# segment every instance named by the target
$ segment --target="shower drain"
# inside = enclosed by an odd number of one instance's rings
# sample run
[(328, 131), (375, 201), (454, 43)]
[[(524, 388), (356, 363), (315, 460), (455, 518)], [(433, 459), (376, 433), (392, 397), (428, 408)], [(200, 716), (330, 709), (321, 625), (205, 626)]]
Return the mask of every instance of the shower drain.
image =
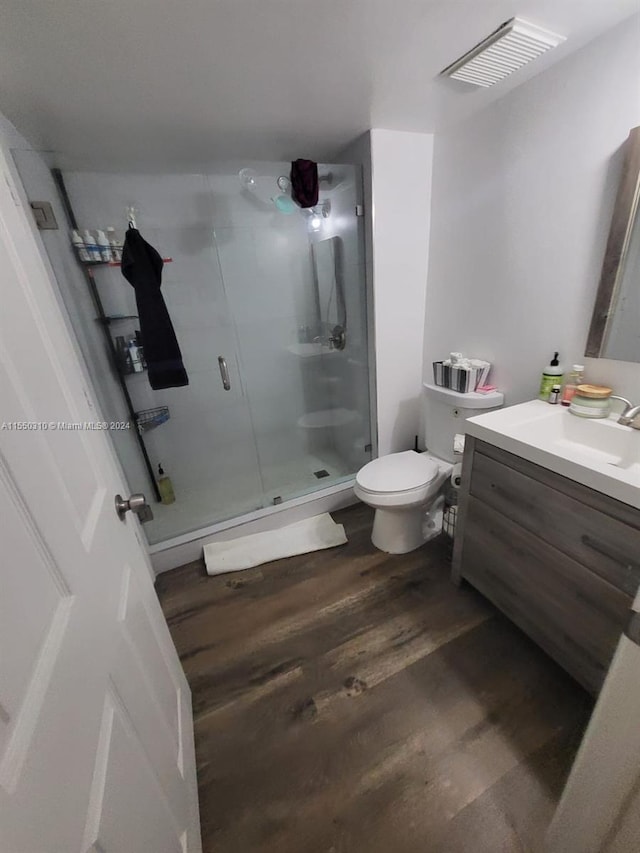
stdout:
[(314, 476), (319, 479), (330, 476), (329, 472), (325, 469), (321, 469), (321, 470), (313, 472)]

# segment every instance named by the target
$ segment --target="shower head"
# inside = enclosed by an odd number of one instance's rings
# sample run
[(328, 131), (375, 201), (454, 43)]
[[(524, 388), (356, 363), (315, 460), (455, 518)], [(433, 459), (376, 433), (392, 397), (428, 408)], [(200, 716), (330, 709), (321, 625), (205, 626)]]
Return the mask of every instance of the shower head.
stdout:
[(242, 186), (246, 189), (253, 192), (257, 189), (257, 178), (258, 176), (255, 170), (249, 167), (241, 169), (238, 175)]

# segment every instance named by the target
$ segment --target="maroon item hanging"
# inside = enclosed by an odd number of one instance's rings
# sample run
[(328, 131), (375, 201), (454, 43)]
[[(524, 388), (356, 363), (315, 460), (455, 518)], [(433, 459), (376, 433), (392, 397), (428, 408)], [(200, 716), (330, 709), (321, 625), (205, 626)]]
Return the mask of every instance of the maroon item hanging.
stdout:
[(298, 159), (292, 162), (290, 175), (292, 186), (292, 196), (299, 206), (303, 208), (307, 208), (314, 207), (318, 202), (319, 189), (318, 172), (318, 167), (316, 162), (304, 159)]

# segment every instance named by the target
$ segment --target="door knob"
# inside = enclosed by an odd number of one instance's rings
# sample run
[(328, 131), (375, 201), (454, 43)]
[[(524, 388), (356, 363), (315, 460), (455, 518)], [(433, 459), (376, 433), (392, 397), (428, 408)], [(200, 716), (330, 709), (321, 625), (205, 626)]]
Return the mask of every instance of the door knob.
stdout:
[(127, 512), (130, 511), (137, 515), (140, 522), (144, 523), (152, 520), (154, 516), (144, 494), (140, 493), (132, 494), (129, 499), (124, 499), (119, 493), (115, 497), (115, 507), (118, 517), (122, 520), (124, 520)]

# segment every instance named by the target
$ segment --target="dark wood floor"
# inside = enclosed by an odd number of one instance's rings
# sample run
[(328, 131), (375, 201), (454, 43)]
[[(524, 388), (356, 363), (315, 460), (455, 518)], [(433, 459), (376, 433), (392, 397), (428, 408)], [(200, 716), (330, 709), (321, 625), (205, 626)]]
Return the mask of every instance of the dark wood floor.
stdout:
[(538, 851), (593, 704), (585, 692), (542, 652), (470, 587), (456, 588), (450, 583), (447, 547), (438, 541), (407, 555), (390, 557), (370, 544), (371, 511), (362, 505), (334, 514), (347, 527), (347, 546), (281, 561), (244, 572), (208, 578), (200, 561), (161, 576), (156, 587), (193, 692), (202, 831), (205, 853), (397, 853)]

